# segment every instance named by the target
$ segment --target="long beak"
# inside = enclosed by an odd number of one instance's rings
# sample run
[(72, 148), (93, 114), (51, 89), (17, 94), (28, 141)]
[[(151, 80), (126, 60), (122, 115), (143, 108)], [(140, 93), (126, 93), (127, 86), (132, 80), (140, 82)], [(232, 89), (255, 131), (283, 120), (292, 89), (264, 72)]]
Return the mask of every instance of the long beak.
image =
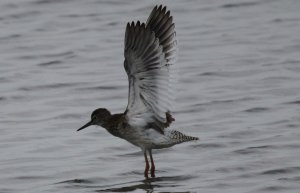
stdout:
[(89, 122), (84, 125), (85, 126), (80, 127), (77, 131), (79, 131), (92, 125), (92, 121), (89, 121)]

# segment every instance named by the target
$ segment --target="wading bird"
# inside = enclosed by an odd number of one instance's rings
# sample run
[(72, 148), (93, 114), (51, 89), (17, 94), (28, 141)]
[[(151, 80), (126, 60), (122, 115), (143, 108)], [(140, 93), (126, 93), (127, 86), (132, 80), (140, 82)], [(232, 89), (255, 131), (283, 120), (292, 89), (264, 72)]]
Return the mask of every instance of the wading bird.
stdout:
[[(175, 27), (172, 17), (166, 7), (161, 5), (154, 7), (146, 23), (142, 23), (139, 21), (127, 24), (125, 35), (125, 45), (124, 54), (125, 58), (124, 65), (125, 70), (128, 76), (129, 86), (128, 104), (124, 113), (116, 114), (111, 114), (106, 108), (97, 108), (91, 115), (91, 120), (76, 131), (81, 130), (91, 125), (97, 125), (104, 128), (113, 135), (124, 139), (142, 149), (146, 164), (144, 172), (144, 176), (148, 178), (149, 168), (151, 172), (151, 177), (155, 177), (155, 167), (152, 155), (152, 149), (156, 149), (167, 148), (180, 143), (199, 139), (198, 138), (185, 135), (178, 131), (174, 130), (166, 129), (175, 119), (171, 116), (172, 88), (172, 67), (175, 63), (177, 51), (177, 45)], [(148, 159), (148, 155), (150, 156), (151, 168)]]

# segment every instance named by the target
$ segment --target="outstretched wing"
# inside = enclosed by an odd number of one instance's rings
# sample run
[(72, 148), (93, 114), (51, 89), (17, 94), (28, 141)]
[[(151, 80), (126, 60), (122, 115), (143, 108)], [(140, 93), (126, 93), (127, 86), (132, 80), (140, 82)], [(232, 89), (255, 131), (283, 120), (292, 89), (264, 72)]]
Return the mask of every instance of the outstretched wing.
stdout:
[(151, 13), (146, 24), (138, 22), (135, 24), (134, 22), (127, 24), (125, 35), (125, 57), (124, 66), (128, 76), (129, 84), (129, 94), (128, 105), (126, 111), (126, 117), (129, 124), (144, 128), (152, 128), (162, 133), (164, 128), (169, 126), (172, 121), (174, 121), (170, 113), (171, 112), (172, 94), (172, 88), (171, 84), (172, 80), (172, 71), (171, 67), (174, 63), (176, 59), (177, 44), (174, 24), (170, 11), (166, 11), (166, 7), (156, 6)]

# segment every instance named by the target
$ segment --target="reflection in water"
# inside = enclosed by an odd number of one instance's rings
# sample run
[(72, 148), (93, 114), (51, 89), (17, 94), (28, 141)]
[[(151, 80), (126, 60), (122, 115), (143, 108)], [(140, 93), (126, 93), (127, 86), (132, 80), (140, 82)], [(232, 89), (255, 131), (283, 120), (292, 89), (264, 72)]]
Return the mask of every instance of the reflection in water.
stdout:
[(158, 185), (152, 185), (150, 181), (146, 180), (145, 180), (136, 184), (125, 186), (120, 187), (116, 188), (111, 188), (99, 190), (95, 190), (98, 192), (130, 192), (136, 190), (143, 190), (148, 193), (152, 193), (155, 187), (161, 187)]
[(148, 193), (152, 192), (157, 188), (179, 187), (178, 183), (177, 182), (181, 181), (185, 181), (190, 179), (194, 177), (192, 176), (170, 176), (166, 177), (158, 177), (146, 179), (135, 181), (120, 183), (108, 185), (96, 185), (96, 184), (107, 180), (105, 179), (100, 178), (94, 179), (76, 179), (64, 181), (57, 183), (58, 184), (65, 184), (63, 188), (78, 189), (82, 188), (85, 189), (89, 189), (98, 192), (131, 192), (137, 190), (142, 190)]

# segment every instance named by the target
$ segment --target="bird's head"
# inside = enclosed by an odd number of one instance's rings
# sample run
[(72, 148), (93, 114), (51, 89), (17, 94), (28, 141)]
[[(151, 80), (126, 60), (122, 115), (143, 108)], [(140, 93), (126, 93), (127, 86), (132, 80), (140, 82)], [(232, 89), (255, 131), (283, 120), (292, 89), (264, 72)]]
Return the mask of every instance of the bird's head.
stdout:
[(87, 123), (77, 130), (78, 131), (79, 131), (92, 125), (96, 125), (100, 126), (104, 127), (103, 126), (109, 118), (111, 115), (111, 114), (107, 109), (103, 108), (99, 108), (95, 110), (94, 110), (92, 114), (91, 115), (91, 120)]

